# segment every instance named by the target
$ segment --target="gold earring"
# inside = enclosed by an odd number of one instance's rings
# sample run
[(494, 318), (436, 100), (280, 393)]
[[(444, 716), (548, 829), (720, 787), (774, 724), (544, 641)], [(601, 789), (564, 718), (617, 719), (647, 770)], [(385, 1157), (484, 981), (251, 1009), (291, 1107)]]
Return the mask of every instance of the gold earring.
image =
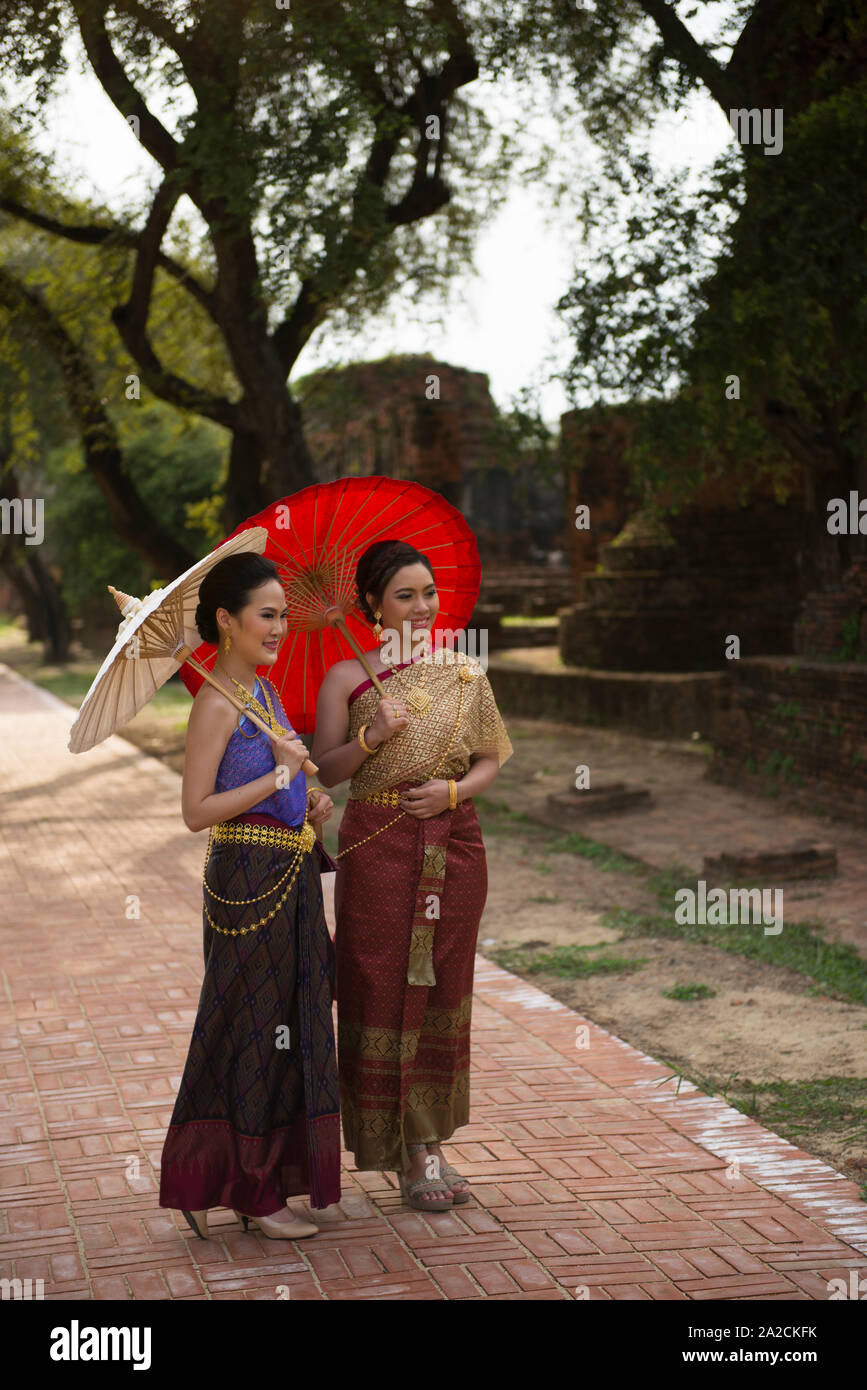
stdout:
[(231, 645), (231, 635), (227, 632), (224, 644), (224, 653), (228, 655)]
[(379, 640), (383, 629), (382, 628), (380, 620), (382, 615), (381, 611), (377, 611), (375, 617), (377, 618), (373, 629), (376, 639)]

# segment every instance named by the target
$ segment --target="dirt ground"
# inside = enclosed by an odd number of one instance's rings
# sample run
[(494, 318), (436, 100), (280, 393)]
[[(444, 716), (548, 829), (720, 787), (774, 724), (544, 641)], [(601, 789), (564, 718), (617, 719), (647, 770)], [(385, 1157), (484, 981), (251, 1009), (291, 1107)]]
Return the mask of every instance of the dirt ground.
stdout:
[[(796, 970), (731, 954), (712, 945), (668, 938), (628, 937), (601, 921), (614, 908), (659, 910), (647, 876), (607, 870), (581, 853), (552, 853), (551, 844), (569, 829), (656, 870), (677, 866), (700, 875), (703, 856), (739, 848), (775, 848), (806, 838), (836, 845), (839, 873), (831, 880), (785, 884), (786, 919), (818, 921), (830, 940), (848, 941), (867, 959), (867, 848), (863, 832), (846, 825), (792, 814), (743, 791), (716, 786), (705, 775), (709, 750), (704, 745), (646, 739), (612, 731), (513, 719), (507, 720), (515, 751), (479, 808), (488, 857), (488, 900), (479, 935), (479, 951), (491, 956), (504, 946), (541, 954), (547, 947), (604, 945), (641, 966), (633, 970), (569, 980), (543, 971), (526, 977), (583, 1015), (712, 1091), (738, 1097), (761, 1083), (867, 1077), (867, 1007), (828, 996)], [(582, 819), (580, 823), (551, 822), (546, 796), (569, 789), (578, 763), (590, 767), (592, 786), (620, 780), (650, 789), (652, 800), (647, 808)], [(819, 1117), (806, 1133), (788, 1132), (788, 1136), (860, 1184), (867, 1180), (867, 1143), (863, 1125)], [(147, 709), (122, 733), (180, 772), (183, 766), (183, 737), (177, 715)], [(716, 996), (690, 1000), (668, 999), (661, 993), (680, 982), (709, 984)], [(345, 792), (333, 791), (337, 811), (327, 829), (326, 844), (334, 851)], [(532, 826), (516, 819), (509, 812), (533, 817)]]

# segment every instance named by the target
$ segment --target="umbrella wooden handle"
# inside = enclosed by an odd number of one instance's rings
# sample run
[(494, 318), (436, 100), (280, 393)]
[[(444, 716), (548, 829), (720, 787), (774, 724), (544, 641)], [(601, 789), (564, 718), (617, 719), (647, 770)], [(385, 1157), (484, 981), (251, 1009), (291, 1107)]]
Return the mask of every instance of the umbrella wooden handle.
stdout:
[(386, 692), (378, 675), (374, 673), (366, 656), (355, 639), (349, 631), (340, 609), (330, 609), (325, 615), (329, 625), (337, 627), (355, 652), (358, 659), (367, 673), (371, 681), (381, 698), (386, 698)]
[[(182, 658), (178, 664), (182, 664), (184, 659), (206, 680), (240, 711), (245, 713), (247, 717), (272, 739), (276, 741), (277, 736), (273, 732), (263, 721), (236, 696), (220, 684), (206, 668), (189, 656), (184, 658), (183, 651), (190, 649), (182, 648), (176, 655), (175, 659)], [(319, 767), (308, 758), (302, 765), (302, 769), (307, 776), (316, 776)]]

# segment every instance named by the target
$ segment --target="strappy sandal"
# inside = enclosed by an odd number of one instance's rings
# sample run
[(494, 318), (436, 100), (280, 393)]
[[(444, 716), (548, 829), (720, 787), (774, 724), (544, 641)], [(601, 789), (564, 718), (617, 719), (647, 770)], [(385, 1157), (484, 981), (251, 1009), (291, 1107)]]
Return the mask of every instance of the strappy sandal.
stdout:
[[(401, 1193), (406, 1203), (417, 1210), (428, 1212), (446, 1211), (450, 1209), (454, 1200), (450, 1189), (446, 1183), (440, 1179), (417, 1178), (407, 1183), (405, 1176), (402, 1172), (398, 1174)], [(419, 1194), (421, 1192), (441, 1192), (447, 1195), (450, 1200), (434, 1202), (424, 1200)]]
[[(440, 1178), (421, 1177), (408, 1182), (404, 1173), (398, 1172), (401, 1193), (406, 1203), (417, 1210), (432, 1212), (450, 1210), (454, 1199), (449, 1186)], [(423, 1192), (432, 1193), (443, 1193), (449, 1197), (450, 1201), (426, 1201), (418, 1194)], [(426, 1144), (407, 1145), (407, 1152), (412, 1155), (426, 1149)]]
[(468, 1186), (465, 1191), (456, 1190), (455, 1182), (467, 1183), (467, 1179), (460, 1175), (457, 1170), (442, 1157), (440, 1161), (440, 1171), (442, 1178), (451, 1192), (454, 1205), (462, 1204), (470, 1200), (471, 1192)]
[[(467, 1180), (446, 1159), (441, 1151), (439, 1154), (431, 1153), (429, 1157), (436, 1158), (438, 1166), (438, 1175), (445, 1183), (452, 1195), (454, 1205), (463, 1204), (469, 1201), (471, 1194)], [(460, 1183), (467, 1184), (466, 1190), (462, 1191), (458, 1190), (456, 1185)], [(410, 1146), (408, 1151), (413, 1153), (415, 1146)], [(432, 1141), (438, 1143), (441, 1141)]]

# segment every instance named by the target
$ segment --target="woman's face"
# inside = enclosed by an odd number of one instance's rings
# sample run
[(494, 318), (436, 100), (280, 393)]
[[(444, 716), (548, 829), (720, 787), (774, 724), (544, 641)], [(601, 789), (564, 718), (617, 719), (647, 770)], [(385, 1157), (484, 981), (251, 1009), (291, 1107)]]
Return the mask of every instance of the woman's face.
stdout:
[(371, 593), (366, 596), (374, 614), (378, 609), (382, 612), (381, 622), (383, 629), (392, 629), (402, 636), (404, 622), (409, 623), (412, 634), (423, 629), (430, 630), (439, 610), (440, 603), (434, 580), (428, 568), (420, 561), (400, 568), (389, 580), (378, 604)]
[(222, 635), (228, 631), (232, 638), (231, 653), (236, 651), (239, 657), (253, 666), (272, 665), (276, 662), (281, 644), (287, 633), (287, 609), (284, 591), (278, 579), (271, 579), (249, 592), (247, 604), (234, 617), (224, 608), (218, 608), (216, 614)]

